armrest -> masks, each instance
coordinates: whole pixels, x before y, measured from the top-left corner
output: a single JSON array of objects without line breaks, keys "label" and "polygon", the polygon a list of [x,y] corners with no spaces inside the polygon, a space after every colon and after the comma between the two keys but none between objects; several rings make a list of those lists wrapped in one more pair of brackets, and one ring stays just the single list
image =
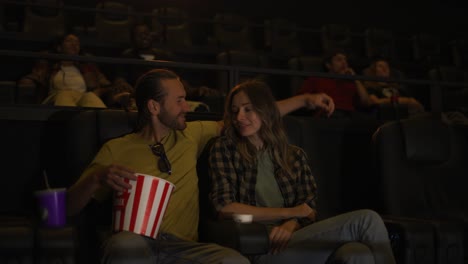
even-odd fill
[{"label": "armrest", "polygon": [[389,233],[390,238],[395,257],[397,258],[397,262],[410,263],[401,261],[410,261],[413,257],[426,263],[464,263],[464,225],[459,221],[453,220],[431,219],[418,218],[384,215],[383,219]]},{"label": "armrest", "polygon": [[387,218],[384,217],[384,222],[388,232],[393,252],[397,263],[412,263],[416,259],[421,260],[421,263],[433,263],[433,253],[435,248],[432,229],[429,225],[408,221],[407,220]]},{"label": "armrest", "polygon": [[33,219],[24,217],[0,217],[0,263],[15,263],[18,261],[21,263],[35,263],[36,256],[38,263],[75,263],[76,255],[76,246],[77,248],[75,227],[71,226],[60,228],[53,228],[38,227]]},{"label": "armrest", "polygon": [[36,231],[37,246],[39,257],[41,263],[75,263],[77,255],[77,245],[78,247],[76,229],[73,225],[60,228],[54,228],[38,227]]},{"label": "armrest", "polygon": [[222,220],[218,221],[208,220],[204,220],[200,225],[200,241],[216,243],[223,246],[232,248],[244,255],[255,255],[266,254],[269,249],[269,240],[267,228],[263,224],[257,223],[250,223],[246,224],[242,223],[237,223],[231,220]]},{"label": "armrest", "polygon": [[[377,118],[380,120],[388,120],[403,119],[408,117],[408,106],[403,104],[397,104],[399,105],[395,106],[392,104],[378,104],[380,105],[375,106],[377,110]],[[395,115],[399,115],[398,117]]]},{"label": "armrest", "polygon": [[33,263],[34,255],[34,228],[32,223],[33,222],[24,217],[0,216],[0,263]]}]

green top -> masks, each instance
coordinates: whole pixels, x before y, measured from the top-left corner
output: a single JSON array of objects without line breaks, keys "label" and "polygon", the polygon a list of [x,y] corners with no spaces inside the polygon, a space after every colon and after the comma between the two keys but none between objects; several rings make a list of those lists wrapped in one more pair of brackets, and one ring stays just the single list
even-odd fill
[{"label": "green top", "polygon": [[[284,200],[274,175],[274,166],[270,154],[266,151],[260,151],[257,156],[258,161],[256,182],[255,189],[257,206],[261,207],[280,208],[284,207]],[[279,221],[264,221],[265,224],[271,224],[275,225],[279,223]]]}]

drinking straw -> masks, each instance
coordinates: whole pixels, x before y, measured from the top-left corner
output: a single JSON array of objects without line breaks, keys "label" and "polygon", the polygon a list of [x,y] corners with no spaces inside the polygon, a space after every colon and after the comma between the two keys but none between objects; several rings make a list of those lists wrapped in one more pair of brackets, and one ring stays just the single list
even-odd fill
[{"label": "drinking straw", "polygon": [[49,183],[47,174],[45,170],[43,170],[43,175],[45,184],[47,189],[51,189]]}]

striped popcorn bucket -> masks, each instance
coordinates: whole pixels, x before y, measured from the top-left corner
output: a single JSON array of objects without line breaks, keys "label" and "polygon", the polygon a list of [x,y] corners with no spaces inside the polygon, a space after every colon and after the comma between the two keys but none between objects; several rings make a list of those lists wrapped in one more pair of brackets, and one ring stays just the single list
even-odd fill
[{"label": "striped popcorn bucket", "polygon": [[113,212],[113,229],[115,232],[124,231],[128,231],[149,237],[156,238],[168,203],[172,192],[175,187],[173,184],[163,179],[149,175],[136,173],[137,178],[136,182],[125,178],[126,182],[132,185],[132,188],[124,191],[115,193],[114,197]]}]

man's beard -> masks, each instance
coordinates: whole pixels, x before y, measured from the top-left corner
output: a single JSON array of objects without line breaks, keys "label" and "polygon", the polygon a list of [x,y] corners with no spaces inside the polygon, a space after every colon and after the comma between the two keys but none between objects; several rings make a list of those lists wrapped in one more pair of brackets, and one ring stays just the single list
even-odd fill
[{"label": "man's beard", "polygon": [[167,111],[163,108],[162,107],[161,111],[158,116],[159,119],[162,124],[171,129],[179,130],[183,130],[186,128],[186,124],[184,120],[184,122],[181,122],[178,120],[180,116],[184,116],[186,114],[184,113],[180,113],[174,117],[174,116],[169,115]]}]

